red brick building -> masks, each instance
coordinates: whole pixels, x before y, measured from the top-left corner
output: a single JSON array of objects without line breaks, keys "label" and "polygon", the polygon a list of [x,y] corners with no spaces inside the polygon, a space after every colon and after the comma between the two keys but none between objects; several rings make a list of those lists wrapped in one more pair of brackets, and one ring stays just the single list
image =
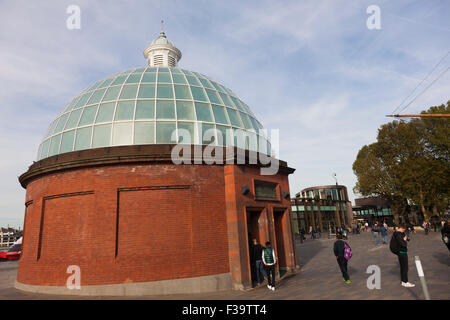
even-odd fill
[{"label": "red brick building", "polygon": [[[130,295],[187,293],[249,288],[252,284],[249,251],[249,240],[256,237],[260,242],[271,241],[278,257],[277,272],[293,272],[297,269],[292,224],[288,177],[294,170],[284,162],[268,157],[272,161],[277,161],[279,168],[276,174],[262,175],[261,170],[269,165],[259,159],[270,152],[270,146],[259,123],[250,110],[232,91],[205,76],[175,67],[181,55],[163,33],[144,51],[150,66],[120,73],[95,83],[69,103],[51,125],[39,149],[38,160],[19,179],[26,192],[23,250],[17,275],[16,288],[33,292],[96,295]],[[182,129],[191,134],[190,148],[189,164],[174,164],[172,152],[178,143],[187,143],[181,138]],[[81,289],[67,289],[70,266],[79,266]],[[245,162],[241,163],[236,155],[238,150],[245,150]],[[208,144],[205,138],[205,127],[214,133]],[[211,157],[218,155],[220,151],[225,151],[214,159],[222,160],[211,165]],[[207,152],[211,144],[215,147],[212,153]]]}]

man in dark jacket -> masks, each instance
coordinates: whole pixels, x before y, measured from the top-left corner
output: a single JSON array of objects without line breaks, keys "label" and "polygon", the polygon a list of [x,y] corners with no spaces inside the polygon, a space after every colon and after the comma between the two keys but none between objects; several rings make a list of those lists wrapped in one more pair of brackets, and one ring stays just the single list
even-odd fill
[{"label": "man in dark jacket", "polygon": [[[264,269],[264,265],[262,259],[262,254],[264,247],[260,244],[258,243],[257,239],[253,239],[252,252],[252,257],[254,258],[255,266],[255,270],[258,284],[261,284],[264,280],[267,275]],[[263,276],[262,281],[260,278],[260,272],[261,272]]]},{"label": "man in dark jacket", "polygon": [[344,282],[348,284],[352,283],[351,282],[347,271],[347,260],[344,256],[345,252],[345,245],[343,240],[342,239],[342,233],[337,233],[336,236],[337,240],[334,244],[334,249],[333,247],[334,255],[336,256],[338,264],[342,273]]},{"label": "man in dark jacket", "polygon": [[407,243],[407,236],[405,235],[405,231],[406,227],[404,223],[400,223],[397,230],[394,233],[391,240],[392,242],[391,246],[391,250],[397,255],[400,266],[401,281],[401,285],[405,287],[412,287],[416,286],[408,281],[408,266]]}]

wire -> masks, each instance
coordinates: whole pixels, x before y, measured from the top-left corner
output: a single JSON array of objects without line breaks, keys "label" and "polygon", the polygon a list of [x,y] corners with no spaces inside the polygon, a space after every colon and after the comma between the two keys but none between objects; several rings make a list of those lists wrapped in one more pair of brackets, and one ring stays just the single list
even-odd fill
[{"label": "wire", "polygon": [[405,106],[400,110],[399,109],[399,113],[406,109],[409,105],[410,105],[421,95],[429,88],[438,80],[449,70],[450,70],[450,65],[449,67],[439,74],[439,76],[434,80],[420,93],[412,100]]},{"label": "wire", "polygon": [[403,101],[396,107],[392,113],[393,114],[395,113],[397,109],[401,107],[406,100],[414,93],[417,89],[434,71],[439,65],[450,53],[450,51],[448,51],[444,56],[444,57],[439,60],[439,61],[433,68],[426,76],[414,89],[409,95],[405,97]]}]

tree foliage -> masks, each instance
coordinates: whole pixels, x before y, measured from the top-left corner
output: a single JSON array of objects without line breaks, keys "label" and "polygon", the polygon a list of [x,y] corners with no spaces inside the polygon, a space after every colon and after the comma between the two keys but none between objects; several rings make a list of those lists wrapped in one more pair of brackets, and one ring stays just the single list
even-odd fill
[{"label": "tree foliage", "polygon": [[[364,196],[381,196],[390,201],[397,223],[399,215],[405,214],[408,202],[419,205],[426,219],[431,216],[431,208],[435,212],[441,212],[446,209],[449,203],[450,159],[450,134],[448,118],[415,118],[408,121],[394,121],[381,126],[378,131],[377,142],[361,147],[353,166],[353,170],[357,178],[357,182],[354,191]],[[450,113],[450,101],[445,105],[432,107],[421,113]]]}]

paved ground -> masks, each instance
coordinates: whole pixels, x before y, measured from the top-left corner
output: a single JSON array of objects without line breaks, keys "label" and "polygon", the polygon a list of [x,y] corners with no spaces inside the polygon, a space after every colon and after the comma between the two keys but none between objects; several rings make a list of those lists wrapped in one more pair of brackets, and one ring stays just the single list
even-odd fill
[{"label": "paved ground", "polygon": [[[231,291],[203,294],[137,297],[113,297],[113,299],[187,299],[191,300],[226,299],[233,300],[296,299],[338,299],[379,300],[383,299],[418,300],[424,299],[414,260],[416,254],[420,257],[426,278],[431,299],[450,300],[450,253],[443,243],[438,232],[432,232],[427,236],[419,229],[413,236],[409,244],[409,280],[417,285],[413,288],[405,288],[400,285],[400,276],[398,260],[389,250],[388,245],[374,245],[370,232],[350,236],[348,243],[352,248],[353,256],[349,263],[349,271],[352,283],[349,285],[342,282],[342,277],[332,251],[334,239],[307,240],[304,244],[297,242],[297,250],[301,273],[283,280],[278,285],[276,291],[269,291],[265,286],[246,291]],[[0,299],[85,299],[84,297],[60,296],[26,293],[16,290],[13,286],[17,270],[17,262],[1,262],[0,267]],[[381,289],[369,290],[366,285],[367,279],[370,275],[365,272],[369,265],[378,265],[381,270]],[[87,299],[111,299],[111,297],[90,297]]]}]

